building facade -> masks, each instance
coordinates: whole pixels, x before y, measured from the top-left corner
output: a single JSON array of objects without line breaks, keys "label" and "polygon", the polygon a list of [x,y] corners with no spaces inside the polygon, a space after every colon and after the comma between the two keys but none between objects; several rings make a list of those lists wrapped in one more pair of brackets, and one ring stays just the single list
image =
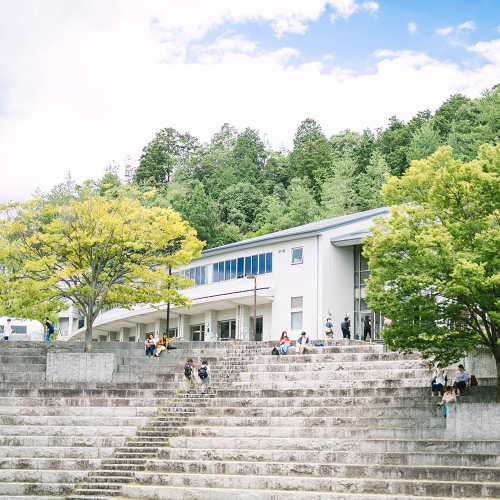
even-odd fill
[{"label": "building facade", "polygon": [[[368,235],[374,217],[382,216],[388,212],[388,208],[380,208],[305,225],[206,250],[187,267],[178,271],[193,280],[196,285],[181,292],[192,300],[191,307],[171,307],[169,315],[169,335],[192,341],[213,341],[228,338],[247,340],[276,340],[284,330],[295,340],[304,330],[312,340],[324,338],[326,318],[332,318],[336,338],[342,338],[340,324],[347,313],[350,319],[353,335],[362,335],[362,320],[367,314],[371,318],[374,337],[380,331],[382,316],[369,310],[364,299],[364,283],[369,275],[366,259],[362,255],[362,238]],[[105,311],[98,316],[93,327],[93,339],[104,341],[143,341],[151,332],[157,337],[166,332],[166,304],[157,309],[149,306],[138,306],[130,310],[116,308]],[[83,327],[72,331],[68,338],[74,340],[85,333]],[[254,299],[256,303],[256,327],[254,333]]]}]

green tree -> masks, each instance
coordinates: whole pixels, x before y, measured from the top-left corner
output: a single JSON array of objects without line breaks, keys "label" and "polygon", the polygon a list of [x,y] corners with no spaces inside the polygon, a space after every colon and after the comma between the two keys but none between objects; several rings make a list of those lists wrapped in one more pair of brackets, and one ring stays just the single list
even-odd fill
[{"label": "green tree", "polygon": [[260,138],[258,131],[253,129],[247,128],[244,132],[238,135],[233,151],[233,155],[235,160],[235,167],[234,167],[236,178],[241,182],[247,181],[255,185],[260,187],[263,181],[263,171],[267,155],[264,144]]},{"label": "green tree", "polygon": [[407,151],[411,138],[412,131],[407,127],[403,121],[399,120],[396,116],[391,116],[388,128],[379,134],[376,144],[376,149],[382,153],[392,174],[399,176],[408,168]]},{"label": "green tree", "polygon": [[308,118],[301,122],[298,128],[294,138],[294,151],[300,150],[305,144],[326,138],[322,131],[321,127],[314,119]]},{"label": "green tree", "polygon": [[[0,308],[4,314],[21,317],[32,318],[67,307],[67,301],[76,306],[86,318],[85,351],[91,352],[92,326],[102,308],[111,304],[128,308],[135,304],[159,304],[163,301],[184,306],[188,301],[175,287],[184,288],[191,282],[179,275],[167,273],[169,268],[175,269],[187,264],[200,253],[203,245],[195,236],[195,232],[174,210],[157,208],[147,209],[130,197],[121,196],[113,199],[93,195],[82,201],[71,201],[64,206],[44,204],[38,200],[5,206],[0,220],[1,262],[6,272],[1,277]],[[175,243],[176,252],[170,252]]]},{"label": "green tree", "polygon": [[466,164],[452,158],[452,148],[444,146],[426,160],[415,161],[402,178],[392,177],[383,188],[384,201],[392,207],[389,216],[378,220],[373,229],[373,237],[366,240],[364,253],[368,258],[371,272],[366,291],[368,301],[373,309],[380,310],[393,321],[384,332],[384,341],[389,349],[410,352],[413,348],[421,351],[424,357],[442,361],[446,365],[457,360],[470,350],[484,346],[492,352],[497,364],[497,403],[500,400],[500,146],[483,145],[477,159]]},{"label": "green tree", "polygon": [[140,162],[134,174],[134,183],[139,185],[144,184],[154,187],[165,187],[166,183],[170,182],[176,169],[185,165],[198,146],[198,142],[196,138],[187,133],[181,134],[176,130],[172,128],[166,128],[159,131],[148,145],[144,147]]},{"label": "green tree", "polygon": [[441,144],[441,140],[439,135],[430,122],[427,122],[413,134],[408,150],[407,157],[409,162],[426,158],[435,152]]},{"label": "green tree", "polygon": [[385,181],[385,178],[389,171],[387,164],[382,156],[379,152],[375,152],[365,172],[358,175],[356,189],[358,194],[357,199],[357,210],[362,211],[380,207],[384,205],[384,201],[381,194],[381,188]]},{"label": "green tree", "polygon": [[451,131],[453,122],[456,118],[456,114],[463,104],[469,103],[470,99],[460,94],[455,94],[442,104],[438,110],[436,110],[434,117],[432,121],[433,127],[440,135],[443,141],[445,140]]}]

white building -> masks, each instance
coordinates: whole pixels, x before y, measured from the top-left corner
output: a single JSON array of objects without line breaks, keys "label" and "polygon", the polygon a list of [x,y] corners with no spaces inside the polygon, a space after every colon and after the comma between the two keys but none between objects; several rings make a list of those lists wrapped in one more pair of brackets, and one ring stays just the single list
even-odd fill
[{"label": "white building", "polygon": [[[219,340],[225,338],[249,340],[253,326],[254,279],[247,279],[246,274],[256,275],[256,340],[277,340],[283,331],[287,331],[291,339],[296,339],[304,329],[312,340],[323,338],[326,318],[332,317],[336,339],[342,337],[340,325],[345,315],[349,316],[354,336],[362,332],[362,318],[370,314],[375,336],[380,329],[382,319],[379,313],[371,313],[364,300],[364,281],[369,275],[366,259],[361,255],[361,239],[369,233],[373,217],[388,213],[387,207],[316,222],[203,251],[200,258],[193,261],[190,266],[179,271],[195,280],[196,285],[182,292],[193,301],[190,307],[170,307],[169,335],[188,340]],[[135,307],[131,310],[116,308],[105,311],[94,321],[93,334],[94,340],[111,341],[129,341],[144,340],[150,332],[157,337],[166,331],[166,305],[159,310],[146,306]],[[72,341],[84,335],[84,328],[74,331],[69,337]]]}]

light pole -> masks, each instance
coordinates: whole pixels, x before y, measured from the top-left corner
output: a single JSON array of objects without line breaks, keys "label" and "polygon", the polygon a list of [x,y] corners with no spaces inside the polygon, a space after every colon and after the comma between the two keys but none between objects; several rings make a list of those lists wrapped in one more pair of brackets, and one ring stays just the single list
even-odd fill
[{"label": "light pole", "polygon": [[252,342],[255,338],[256,334],[256,284],[257,276],[252,274],[247,274],[246,277],[248,279],[254,279],[254,309],[253,324],[253,328],[251,334],[251,340]]}]

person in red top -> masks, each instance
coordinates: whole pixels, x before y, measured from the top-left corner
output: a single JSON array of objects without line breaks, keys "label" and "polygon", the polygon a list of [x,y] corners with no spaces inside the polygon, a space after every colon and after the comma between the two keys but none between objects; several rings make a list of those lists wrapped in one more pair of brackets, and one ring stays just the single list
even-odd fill
[{"label": "person in red top", "polygon": [[283,331],[281,337],[279,341],[280,345],[280,354],[284,355],[285,353],[286,355],[287,351],[291,344],[291,342],[287,335],[287,331]]}]

